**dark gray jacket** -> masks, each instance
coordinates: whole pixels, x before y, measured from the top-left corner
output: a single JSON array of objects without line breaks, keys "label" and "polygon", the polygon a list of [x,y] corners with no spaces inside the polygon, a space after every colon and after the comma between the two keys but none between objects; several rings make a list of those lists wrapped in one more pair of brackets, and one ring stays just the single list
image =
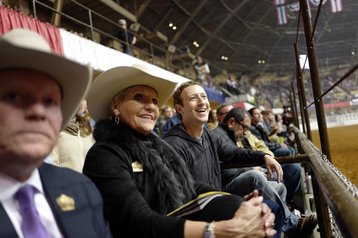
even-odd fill
[{"label": "dark gray jacket", "polygon": [[[235,178],[245,172],[252,170],[252,167],[245,167],[241,168],[237,168],[223,169],[221,171],[222,182],[223,188]],[[217,128],[213,129],[212,132],[213,132],[220,137],[229,143],[234,144],[232,145],[236,146],[236,143],[234,133],[228,128],[226,124],[222,123],[220,123]]]},{"label": "dark gray jacket", "polygon": [[181,123],[173,127],[173,128],[162,138],[169,143],[186,162],[194,178],[198,182],[205,183],[216,189],[222,189],[220,169],[220,162],[237,162],[248,163],[252,162],[263,163],[263,158],[265,154],[262,152],[249,150],[235,146],[206,128],[203,129],[202,142],[190,136],[185,130]]}]

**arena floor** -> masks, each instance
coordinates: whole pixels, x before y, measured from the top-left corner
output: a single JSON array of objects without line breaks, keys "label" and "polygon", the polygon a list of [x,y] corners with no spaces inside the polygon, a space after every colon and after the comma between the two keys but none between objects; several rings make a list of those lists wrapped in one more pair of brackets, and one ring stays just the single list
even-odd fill
[{"label": "arena floor", "polygon": [[[358,166],[358,125],[353,125],[351,126],[347,126],[331,128],[328,128],[329,141],[332,160],[333,164],[356,186],[358,186],[358,172],[357,174]],[[319,147],[320,147],[318,131],[312,131],[313,142]]]}]

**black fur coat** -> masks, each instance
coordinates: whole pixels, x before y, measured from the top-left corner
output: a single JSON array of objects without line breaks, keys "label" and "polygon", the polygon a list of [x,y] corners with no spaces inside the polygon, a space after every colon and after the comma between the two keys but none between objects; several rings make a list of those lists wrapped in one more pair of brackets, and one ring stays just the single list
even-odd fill
[{"label": "black fur coat", "polygon": [[[157,194],[157,207],[155,208],[159,213],[165,214],[191,200],[195,195],[193,180],[184,162],[174,150],[163,140],[153,133],[145,136],[138,133],[126,126],[121,124],[117,125],[111,120],[102,120],[96,124],[94,135],[96,142],[102,143],[111,142],[120,148],[124,154],[121,155],[127,159],[129,163],[138,162],[143,165],[143,173],[146,178],[150,178],[149,182],[142,178],[134,178],[139,190],[142,191],[144,196],[148,194]],[[136,177],[137,172],[132,174]],[[148,189],[156,191],[147,191]]]}]

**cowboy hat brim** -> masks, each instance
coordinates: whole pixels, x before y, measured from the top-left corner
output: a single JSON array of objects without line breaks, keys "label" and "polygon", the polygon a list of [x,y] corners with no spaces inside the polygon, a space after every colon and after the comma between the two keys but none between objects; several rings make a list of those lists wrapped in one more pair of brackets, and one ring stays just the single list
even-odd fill
[{"label": "cowboy hat brim", "polygon": [[62,125],[62,129],[64,129],[68,122],[74,115],[81,101],[89,90],[92,77],[92,71],[90,67],[82,65],[58,55],[52,53],[15,45],[0,37],[0,70],[9,69],[29,69],[44,73],[48,75],[58,82],[62,90],[63,95],[61,107],[63,119]]},{"label": "cowboy hat brim", "polygon": [[142,65],[136,65],[132,66],[121,66],[113,68],[99,75],[94,81],[88,94],[87,98],[88,108],[92,118],[97,121],[98,120],[107,118],[111,115],[110,108],[111,101],[114,96],[121,91],[129,87],[137,85],[145,85],[154,88],[158,94],[158,105],[159,107],[165,103],[171,95],[177,84],[177,82],[172,81],[163,77],[157,76],[158,72],[154,70],[154,65],[152,68]]}]

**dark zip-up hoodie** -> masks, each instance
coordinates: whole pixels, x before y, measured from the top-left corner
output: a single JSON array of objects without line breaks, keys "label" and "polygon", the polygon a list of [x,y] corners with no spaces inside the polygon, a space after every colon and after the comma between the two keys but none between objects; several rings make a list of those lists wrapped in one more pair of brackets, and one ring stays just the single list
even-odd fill
[{"label": "dark zip-up hoodie", "polygon": [[228,162],[257,163],[264,163],[263,158],[265,153],[258,151],[247,150],[233,145],[211,131],[204,127],[201,141],[190,136],[185,130],[182,123],[180,123],[172,128],[163,138],[163,139],[169,143],[186,162],[195,180],[198,182],[206,183],[210,186],[220,190],[222,189],[220,170],[220,162],[224,163]]}]

